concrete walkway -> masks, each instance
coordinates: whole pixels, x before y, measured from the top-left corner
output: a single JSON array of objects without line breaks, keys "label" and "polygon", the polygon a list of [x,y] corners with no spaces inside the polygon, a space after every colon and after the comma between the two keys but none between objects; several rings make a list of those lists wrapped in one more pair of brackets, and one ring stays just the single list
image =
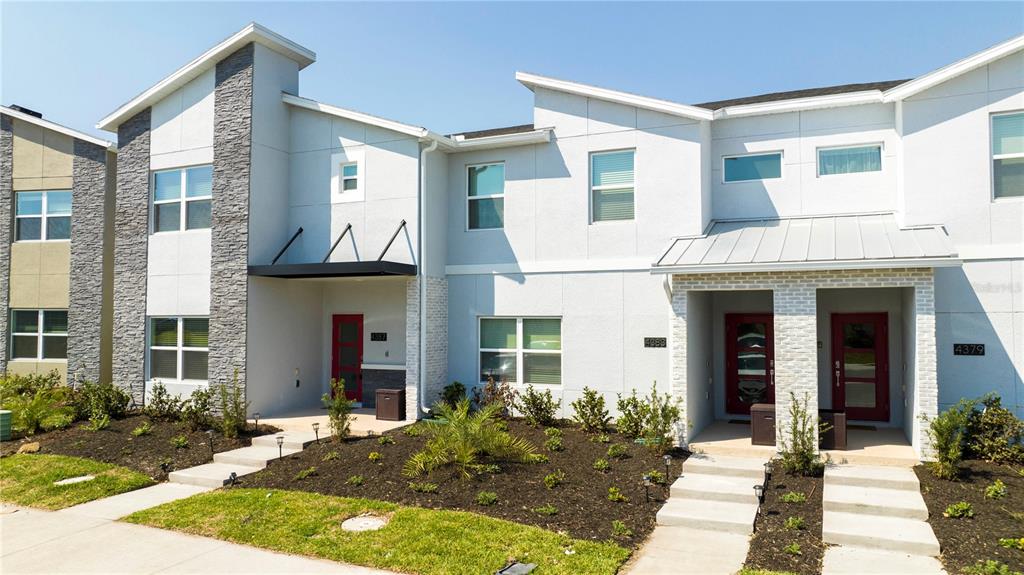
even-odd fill
[{"label": "concrete walkway", "polygon": [[291,574],[394,575],[389,572],[328,561],[288,555],[202,537],[136,525],[115,522],[108,519],[63,511],[53,512],[4,506],[0,511],[0,571],[6,575],[35,573],[56,574],[81,574],[92,573],[115,574],[203,574],[218,575],[240,573]]}]

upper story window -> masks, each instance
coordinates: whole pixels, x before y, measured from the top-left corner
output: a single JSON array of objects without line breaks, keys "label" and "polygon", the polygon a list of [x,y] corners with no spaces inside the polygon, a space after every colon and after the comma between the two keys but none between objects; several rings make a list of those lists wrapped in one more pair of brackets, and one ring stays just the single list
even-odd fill
[{"label": "upper story window", "polygon": [[32,191],[16,192],[16,232],[15,241],[46,240],[70,240],[71,224],[72,194],[71,190],[51,190],[49,191]]},{"label": "upper story window", "polygon": [[502,228],[504,221],[504,199],[505,171],[503,162],[491,164],[473,165],[467,167],[468,172],[467,177],[468,229],[473,230]]},{"label": "upper story window", "polygon": [[735,156],[729,156],[723,157],[723,181],[727,183],[781,178],[782,162],[782,152],[773,152]]},{"label": "upper story window", "polygon": [[635,175],[634,167],[635,150],[591,153],[591,205],[592,221],[596,222],[634,219],[635,211],[634,207]]},{"label": "upper story window", "polygon": [[208,380],[208,344],[209,320],[205,317],[154,317],[149,319],[150,333],[149,375],[150,379],[204,381]]},{"label": "upper story window", "polygon": [[68,320],[67,310],[11,310],[11,359],[67,359]]},{"label": "upper story window", "polygon": [[846,147],[818,148],[818,176],[881,171],[881,144]]},{"label": "upper story window", "polygon": [[194,167],[153,172],[153,221],[152,228],[154,233],[211,228],[212,165]]},{"label": "upper story window", "polygon": [[362,162],[363,156],[362,152],[348,150],[344,152],[331,155],[331,203],[340,203],[360,202],[365,199],[364,186],[364,176]]},{"label": "upper story window", "polygon": [[992,141],[994,198],[1020,197],[1024,196],[1024,111],[1006,114],[992,115]]},{"label": "upper story window", "polygon": [[349,191],[358,189],[358,164],[353,162],[341,165],[342,191]]},{"label": "upper story window", "polygon": [[491,377],[497,382],[557,385],[561,383],[561,318],[514,318],[500,317],[496,318],[481,318],[479,341],[481,382]]}]

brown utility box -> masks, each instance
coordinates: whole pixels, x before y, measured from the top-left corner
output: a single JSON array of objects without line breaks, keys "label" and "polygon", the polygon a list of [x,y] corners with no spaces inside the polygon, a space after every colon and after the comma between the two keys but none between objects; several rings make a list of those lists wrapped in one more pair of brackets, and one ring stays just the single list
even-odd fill
[{"label": "brown utility box", "polygon": [[405,389],[378,389],[375,394],[376,404],[376,420],[399,421],[404,420],[406,411],[405,406]]},{"label": "brown utility box", "polygon": [[819,415],[820,425],[831,427],[820,435],[820,448],[824,449],[847,450],[847,429],[846,416],[845,412],[841,410],[825,409],[819,409]]},{"label": "brown utility box", "polygon": [[753,445],[775,446],[776,442],[776,431],[775,404],[768,404],[762,403],[751,405],[750,411],[751,419],[751,441]]}]

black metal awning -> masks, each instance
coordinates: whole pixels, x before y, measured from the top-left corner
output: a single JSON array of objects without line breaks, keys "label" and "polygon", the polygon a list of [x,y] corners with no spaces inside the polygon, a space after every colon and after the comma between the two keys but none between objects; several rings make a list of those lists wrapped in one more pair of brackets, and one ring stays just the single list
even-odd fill
[{"label": "black metal awning", "polygon": [[368,261],[313,263],[258,265],[248,266],[248,275],[261,277],[290,278],[294,279],[307,278],[355,277],[376,276],[414,276],[417,272],[417,265],[382,260]]}]

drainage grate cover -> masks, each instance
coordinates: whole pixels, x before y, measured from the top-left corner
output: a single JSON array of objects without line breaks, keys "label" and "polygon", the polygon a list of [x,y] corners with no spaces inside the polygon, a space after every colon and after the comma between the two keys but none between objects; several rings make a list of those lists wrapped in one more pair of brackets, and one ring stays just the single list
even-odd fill
[{"label": "drainage grate cover", "polygon": [[367,514],[350,518],[342,522],[341,526],[343,530],[354,532],[372,531],[382,529],[388,522],[388,518],[375,515]]},{"label": "drainage grate cover", "polygon": [[63,480],[55,481],[54,484],[60,486],[67,485],[89,481],[95,479],[95,477],[91,475],[82,476],[64,479]]}]

